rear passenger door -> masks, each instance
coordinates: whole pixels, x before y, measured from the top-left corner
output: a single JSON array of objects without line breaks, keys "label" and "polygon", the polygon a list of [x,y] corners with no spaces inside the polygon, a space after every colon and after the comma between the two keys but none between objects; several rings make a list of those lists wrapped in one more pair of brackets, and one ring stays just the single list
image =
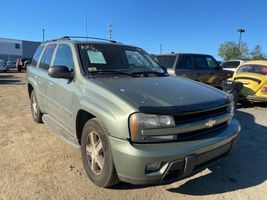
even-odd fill
[{"label": "rear passenger door", "polygon": [[48,80],[49,78],[48,73],[48,69],[51,64],[52,59],[54,54],[54,49],[55,51],[56,44],[48,44],[45,49],[40,62],[37,69],[36,70],[35,77],[34,75],[37,84],[38,90],[37,88],[38,94],[38,102],[42,112],[45,113],[47,113],[48,109],[49,98],[47,95],[49,94],[47,93],[48,87]]},{"label": "rear passenger door", "polygon": [[[49,83],[49,90],[48,95],[52,102],[49,105],[49,114],[60,123],[70,130],[74,132],[73,127],[76,126],[72,123],[75,121],[73,114],[75,105],[77,105],[77,99],[76,95],[77,89],[75,83],[75,78],[71,80],[60,78],[51,78],[50,76]],[[70,71],[74,71],[74,65],[73,54],[70,46],[66,44],[59,44],[55,54],[55,57],[53,62],[53,66],[64,66],[68,67]]]},{"label": "rear passenger door", "polygon": [[185,78],[189,78],[190,79],[195,80],[196,76],[196,73],[194,72],[193,65],[192,57],[191,55],[181,54],[180,54],[178,58],[178,60],[176,64],[175,73],[177,76],[181,76]]}]

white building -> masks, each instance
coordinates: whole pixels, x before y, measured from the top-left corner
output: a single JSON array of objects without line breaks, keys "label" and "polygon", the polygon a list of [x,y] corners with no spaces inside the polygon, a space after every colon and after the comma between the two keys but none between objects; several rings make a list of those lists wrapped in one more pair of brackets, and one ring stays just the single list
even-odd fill
[{"label": "white building", "polygon": [[33,55],[38,46],[42,43],[38,42],[21,40],[14,39],[0,38],[0,59],[4,60],[5,61],[16,61],[17,58],[32,58]]}]

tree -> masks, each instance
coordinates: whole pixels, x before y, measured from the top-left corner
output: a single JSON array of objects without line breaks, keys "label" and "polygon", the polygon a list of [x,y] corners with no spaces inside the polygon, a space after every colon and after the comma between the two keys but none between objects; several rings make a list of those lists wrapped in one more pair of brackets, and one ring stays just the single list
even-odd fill
[{"label": "tree", "polygon": [[245,42],[241,42],[240,48],[240,52],[238,46],[235,42],[229,41],[227,41],[220,45],[220,46],[218,50],[218,55],[223,58],[223,60],[239,59],[243,59],[248,57],[249,53],[249,51],[246,43]]},{"label": "tree", "polygon": [[250,56],[251,54],[251,59],[254,60],[260,60],[265,59],[265,56],[260,45],[256,45],[252,51],[251,50]]}]

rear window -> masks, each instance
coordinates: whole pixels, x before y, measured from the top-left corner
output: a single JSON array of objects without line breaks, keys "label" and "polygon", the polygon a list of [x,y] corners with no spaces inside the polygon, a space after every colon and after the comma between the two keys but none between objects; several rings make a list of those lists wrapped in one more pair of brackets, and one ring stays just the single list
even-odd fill
[{"label": "rear window", "polygon": [[242,72],[256,73],[258,74],[267,75],[267,66],[261,65],[244,65],[240,67],[237,72],[239,73]]},{"label": "rear window", "polygon": [[223,63],[222,62],[222,67],[225,68],[236,68],[240,65],[240,61],[228,61]]},{"label": "rear window", "polygon": [[44,48],[44,46],[39,46],[34,55],[33,59],[31,63],[32,66],[36,67],[37,64],[40,58],[42,52]]},{"label": "rear window", "polygon": [[175,61],[176,57],[175,55],[171,55],[169,56],[157,56],[156,59],[160,65],[166,68],[173,68]]}]

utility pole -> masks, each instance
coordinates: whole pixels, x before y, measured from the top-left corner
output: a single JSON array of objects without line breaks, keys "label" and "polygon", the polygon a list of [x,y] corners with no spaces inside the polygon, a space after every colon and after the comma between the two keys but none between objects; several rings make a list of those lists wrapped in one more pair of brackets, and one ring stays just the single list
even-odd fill
[{"label": "utility pole", "polygon": [[42,29],[42,33],[43,41],[44,43],[45,37],[45,29]]},{"label": "utility pole", "polygon": [[242,33],[246,32],[244,31],[246,30],[241,28],[236,30],[240,33],[239,37],[239,41],[238,46],[239,52],[241,55],[240,47],[241,49],[241,43]]},{"label": "utility pole", "polygon": [[160,44],[160,54],[162,54],[162,44]]},{"label": "utility pole", "polygon": [[113,27],[111,23],[107,25],[109,26],[108,32],[108,34],[109,32],[108,37],[111,42],[112,38],[112,27]]}]

